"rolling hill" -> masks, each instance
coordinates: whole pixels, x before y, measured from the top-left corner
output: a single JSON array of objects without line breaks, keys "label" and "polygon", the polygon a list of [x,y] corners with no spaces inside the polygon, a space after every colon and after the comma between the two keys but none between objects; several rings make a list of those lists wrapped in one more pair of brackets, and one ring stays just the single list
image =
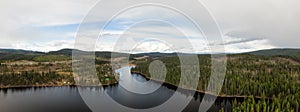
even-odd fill
[{"label": "rolling hill", "polygon": [[[38,57],[45,57],[50,58],[52,57],[57,58],[57,56],[62,56],[62,57],[71,59],[73,49],[62,49],[57,51],[43,52],[25,50],[15,49],[0,49],[0,60],[33,60],[37,58]],[[300,61],[300,49],[265,49],[267,50],[262,50],[245,53],[239,53],[242,54],[261,55],[262,56],[278,56],[282,57],[291,58],[297,61]],[[155,57],[168,57],[175,56],[178,54],[176,53],[165,53],[155,52],[152,52],[148,53],[131,54],[131,57],[140,57],[144,56]],[[96,51],[95,54],[96,57],[110,58],[112,53],[113,53],[118,57],[127,56],[130,54],[116,52],[104,51]],[[181,53],[181,55],[188,55],[190,54]],[[84,51],[76,50],[75,51],[82,52]],[[198,54],[201,55],[203,54]]]}]

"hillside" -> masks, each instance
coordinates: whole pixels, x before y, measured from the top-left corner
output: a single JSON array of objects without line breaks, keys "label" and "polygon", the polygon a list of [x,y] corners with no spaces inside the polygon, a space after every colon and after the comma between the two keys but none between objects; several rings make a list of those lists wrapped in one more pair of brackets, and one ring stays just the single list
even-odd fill
[{"label": "hillside", "polygon": [[268,56],[275,55],[281,55],[296,56],[300,56],[300,49],[269,49],[265,50],[261,50],[252,52],[249,52],[249,54],[262,55]]},{"label": "hillside", "polygon": [[300,49],[270,49],[266,50],[261,50],[247,53],[250,54],[256,55],[269,56],[279,56],[284,57],[291,58],[295,60],[300,62]]},{"label": "hillside", "polygon": [[0,49],[0,53],[9,53],[22,54],[43,54],[43,52],[33,51],[26,50],[16,49]]}]

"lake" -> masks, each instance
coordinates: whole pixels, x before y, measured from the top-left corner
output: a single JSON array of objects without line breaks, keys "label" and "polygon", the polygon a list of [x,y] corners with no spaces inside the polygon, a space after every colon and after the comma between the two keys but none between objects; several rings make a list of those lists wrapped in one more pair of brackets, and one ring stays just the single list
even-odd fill
[{"label": "lake", "polygon": [[[128,75],[120,74],[120,83],[113,86],[105,87],[81,87],[77,88],[76,86],[52,87],[36,87],[18,88],[0,89],[0,112],[37,112],[64,112],[68,111],[77,112],[100,111],[108,111],[109,109],[113,110],[115,106],[121,105],[125,107],[137,109],[146,109],[154,107],[161,105],[175,95],[179,97],[185,98],[192,97],[186,107],[183,111],[189,112],[198,111],[201,102],[203,98],[204,94],[200,93],[193,94],[193,92],[191,91],[179,89],[174,86],[166,84],[160,85],[158,82],[150,81],[138,74],[132,74]],[[231,110],[231,104],[230,102],[234,99],[226,98],[217,98],[216,102],[213,105],[209,110],[213,112],[217,111],[222,108],[226,110]],[[129,90],[134,90],[137,92],[147,92],[147,91],[138,91],[142,89],[138,86],[132,86],[143,83],[145,87],[146,86],[152,88],[159,87],[152,91],[148,91],[150,93],[146,94],[141,94],[135,93]],[[111,105],[114,103],[106,103],[109,101],[104,99],[110,99],[118,105]],[[176,104],[180,104],[180,101],[175,101],[173,106],[176,107]],[[211,99],[203,99],[208,101]],[[90,100],[90,102],[86,102],[84,101]],[[170,110],[167,107],[166,110]],[[105,106],[106,110],[104,108]]]}]

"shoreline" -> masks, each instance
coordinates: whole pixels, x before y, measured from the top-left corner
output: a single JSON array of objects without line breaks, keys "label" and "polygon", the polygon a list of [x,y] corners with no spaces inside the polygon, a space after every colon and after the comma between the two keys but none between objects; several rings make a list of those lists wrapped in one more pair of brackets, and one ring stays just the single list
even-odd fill
[{"label": "shoreline", "polygon": [[[209,92],[202,91],[198,90],[194,90],[192,89],[179,87],[174,84],[168,82],[164,82],[159,80],[152,79],[148,77],[144,74],[139,72],[133,71],[131,71],[132,74],[136,74],[141,76],[148,80],[150,80],[159,83],[163,83],[163,84],[173,88],[189,91],[195,91],[196,93],[205,94],[222,98],[251,98],[252,96],[247,96],[229,95],[217,95],[213,93]],[[118,82],[110,84],[105,84],[93,86],[77,85],[76,84],[62,85],[56,84],[58,85],[52,84],[53,85],[49,84],[33,85],[24,85],[10,86],[6,86],[0,85],[0,89],[6,89],[23,88],[41,87],[74,87],[105,87],[114,86],[118,84]],[[256,99],[263,99],[272,100],[272,98],[266,97],[257,96],[253,96]]]},{"label": "shoreline", "polygon": [[[251,98],[252,96],[246,96],[230,95],[225,95],[227,94],[221,95],[217,95],[213,93],[209,92],[202,91],[198,90],[194,90],[186,88],[179,87],[174,84],[168,82],[164,82],[159,80],[152,79],[148,77],[144,74],[139,72],[133,71],[131,73],[137,74],[142,76],[148,80],[149,80],[160,83],[167,84],[165,85],[176,87],[178,90],[178,88],[184,90],[191,91],[195,91],[196,93],[207,94],[209,95],[218,97],[223,98]],[[272,100],[272,98],[259,96],[253,96],[256,99],[263,99]]]},{"label": "shoreline", "polygon": [[1,86],[0,89],[7,89],[22,88],[31,88],[38,87],[36,88],[41,87],[62,87],[73,86],[77,86],[75,85],[19,85],[17,86]]},{"label": "shoreline", "polygon": [[113,83],[111,84],[104,84],[96,86],[90,86],[78,85],[74,84],[66,85],[58,85],[52,84],[54,85],[49,84],[41,85],[23,85],[9,86],[4,86],[2,85],[1,84],[0,89],[7,89],[20,88],[24,88],[39,87],[68,87],[72,86],[76,87],[74,86],[79,87],[104,87],[113,86],[119,83]]}]

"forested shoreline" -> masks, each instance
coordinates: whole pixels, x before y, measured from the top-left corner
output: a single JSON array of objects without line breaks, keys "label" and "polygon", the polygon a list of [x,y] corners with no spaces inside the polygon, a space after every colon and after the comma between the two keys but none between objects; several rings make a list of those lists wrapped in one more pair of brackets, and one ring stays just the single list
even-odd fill
[{"label": "forested shoreline", "polygon": [[[258,56],[252,55],[243,54],[239,55],[228,55],[227,68],[226,75],[222,90],[219,96],[246,96],[245,101],[241,103],[234,106],[234,111],[239,111],[248,110],[250,111],[260,109],[271,112],[278,111],[299,111],[300,93],[300,85],[299,81],[300,73],[300,66],[299,62],[291,59],[278,56],[271,57],[267,56]],[[141,60],[135,62],[136,66],[132,71],[138,71],[146,76],[146,77],[151,78],[148,67],[153,60],[159,60],[163,62],[166,66],[168,70],[166,78],[166,82],[174,85],[178,85],[180,78],[180,62],[178,57],[164,57],[160,58],[156,58],[152,60]],[[199,56],[200,69],[201,75],[199,79],[199,84],[197,90],[201,92],[205,92],[207,87],[211,72],[211,60],[209,55],[205,56],[201,55],[203,56]],[[262,98],[258,101],[253,103],[253,98]],[[273,101],[271,102],[266,99],[270,99]],[[217,80],[211,80],[214,81],[219,81]]]},{"label": "forested shoreline", "polygon": [[[233,54],[227,55],[227,67],[226,74],[219,97],[242,97],[244,98],[243,102],[239,102],[233,101],[233,111],[249,111],[256,112],[260,111],[267,112],[278,112],[282,111],[295,112],[300,111],[300,59],[300,54],[286,55],[270,55],[270,53],[265,53],[269,55],[241,54]],[[20,53],[0,53],[6,55],[0,55],[0,88],[37,86],[63,86],[76,85],[75,80],[73,80],[78,78],[73,74],[72,67],[71,53],[70,50],[62,50],[58,52],[44,53],[35,53],[23,51]],[[180,61],[176,53],[169,54],[155,53],[150,53],[148,54],[140,54],[130,55],[130,60],[135,66],[132,70],[132,72],[137,72],[148,78],[154,79],[149,72],[150,63],[156,60],[163,62],[167,69],[167,74],[164,82],[178,87],[181,71]],[[106,52],[104,53],[96,53],[95,62],[98,79],[103,86],[119,83],[117,76],[110,64],[110,53]],[[220,79],[210,79],[211,73],[211,55],[198,55],[200,76],[197,88],[197,92],[209,93],[208,88],[207,89],[210,80],[214,83],[220,81]],[[192,74],[191,76],[181,80],[185,82],[183,89],[188,89],[192,82],[188,82],[194,78]],[[84,82],[90,82],[95,79],[86,78]],[[210,89],[214,89],[217,85],[212,85]],[[193,74],[193,69],[188,73]],[[182,56],[189,56],[187,53]],[[260,100],[253,100],[258,98]]]}]

